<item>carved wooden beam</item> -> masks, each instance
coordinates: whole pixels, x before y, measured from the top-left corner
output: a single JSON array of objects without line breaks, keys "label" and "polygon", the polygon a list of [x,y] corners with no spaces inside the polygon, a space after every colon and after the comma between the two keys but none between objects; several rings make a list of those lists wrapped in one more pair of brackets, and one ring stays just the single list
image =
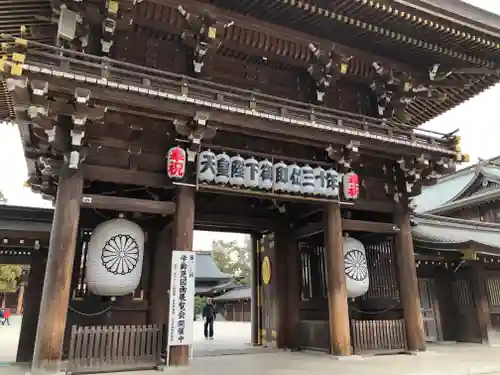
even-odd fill
[{"label": "carved wooden beam", "polygon": [[[313,43],[320,46],[331,46],[333,42],[274,24],[261,21],[255,18],[227,11],[205,3],[204,4],[191,0],[186,0],[181,3],[187,10],[195,12],[201,9],[206,10],[221,23],[227,24],[233,22],[233,26],[226,29],[225,36],[222,40],[222,45],[230,49],[241,52],[264,57],[284,62],[293,66],[301,66],[306,68],[312,56],[308,44]],[[336,44],[339,52],[347,56],[353,56],[352,65],[356,67],[354,73],[351,68],[350,74],[365,76],[369,75],[369,65],[373,61],[379,61],[403,71],[410,71],[412,70],[403,64],[397,63],[386,58],[378,56],[347,46]],[[150,19],[144,15],[139,14],[136,18],[135,23],[141,25],[179,35],[182,31],[181,24],[176,10],[179,2],[175,0],[148,0],[148,3],[153,3],[165,7],[165,12],[170,7],[172,13],[169,19],[170,23],[165,20],[157,21]]]},{"label": "carved wooden beam", "polygon": [[[362,140],[364,148],[385,152],[404,154],[415,154],[420,153],[418,149],[402,145],[392,144],[390,150],[382,140],[371,139],[365,143],[362,139],[352,135],[343,135],[313,127],[295,126],[277,121],[272,121],[265,118],[256,118],[236,113],[229,113],[216,109],[210,109],[206,111],[210,116],[211,121],[218,124],[217,128],[232,130],[238,127],[238,131],[249,128],[253,133],[262,132],[263,137],[265,132],[279,134],[284,137],[292,137],[317,141],[319,147],[335,143],[347,144],[353,140]],[[159,101],[149,96],[143,96],[129,92],[122,92],[118,96],[113,90],[88,85],[92,88],[92,96],[96,104],[107,105],[114,102],[116,110],[120,110],[118,105],[130,106],[130,102],[139,108],[161,112],[169,115],[173,113],[184,116],[192,116],[194,111],[193,106],[188,103],[176,102],[172,100]],[[51,90],[64,93],[71,90],[72,81],[64,82],[60,80],[49,79]],[[79,83],[80,87],[85,85]]]},{"label": "carved wooden beam", "polygon": [[110,196],[85,194],[82,199],[82,207],[120,211],[156,214],[164,216],[168,215],[172,215],[175,211],[176,206],[174,202],[166,201],[157,201],[141,199],[129,198]]}]

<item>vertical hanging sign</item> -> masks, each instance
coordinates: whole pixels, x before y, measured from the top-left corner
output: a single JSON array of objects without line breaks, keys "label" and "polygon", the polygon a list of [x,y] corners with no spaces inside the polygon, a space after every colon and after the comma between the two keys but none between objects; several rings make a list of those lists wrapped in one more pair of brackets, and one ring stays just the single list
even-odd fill
[{"label": "vertical hanging sign", "polygon": [[173,251],[172,257],[171,274],[168,332],[168,346],[177,345],[190,345],[193,341],[193,329],[195,301],[195,253],[191,251]]}]

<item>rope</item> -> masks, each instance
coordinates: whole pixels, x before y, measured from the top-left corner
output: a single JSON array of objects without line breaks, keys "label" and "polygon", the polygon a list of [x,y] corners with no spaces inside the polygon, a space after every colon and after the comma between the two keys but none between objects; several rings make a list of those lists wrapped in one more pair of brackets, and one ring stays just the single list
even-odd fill
[{"label": "rope", "polygon": [[85,313],[78,310],[77,310],[70,305],[68,305],[69,310],[70,310],[75,313],[80,315],[89,317],[98,316],[103,314],[107,312],[111,309],[112,305],[110,302],[110,305],[105,308],[104,310],[94,313]]},{"label": "rope", "polygon": [[374,312],[372,311],[364,311],[362,310],[349,305],[349,309],[353,310],[353,311],[369,315],[379,315],[384,313],[392,309],[399,304],[400,301],[398,299],[398,301],[388,307],[388,308]]}]

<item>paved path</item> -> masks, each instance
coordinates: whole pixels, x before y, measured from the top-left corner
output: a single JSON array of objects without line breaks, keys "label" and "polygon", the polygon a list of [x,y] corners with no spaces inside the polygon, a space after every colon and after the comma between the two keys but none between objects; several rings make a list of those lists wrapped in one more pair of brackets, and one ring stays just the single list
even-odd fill
[{"label": "paved path", "polygon": [[203,322],[197,320],[194,325],[193,352],[195,357],[201,356],[225,354],[233,354],[248,351],[251,337],[251,330],[249,322],[238,322],[216,321],[214,323],[214,340],[205,340],[203,333]]},{"label": "paved path", "polygon": [[[203,322],[197,320],[194,325],[193,352],[194,356],[201,356],[227,354],[233,354],[248,351],[250,339],[250,323],[245,323],[221,321],[216,321],[214,325],[214,331],[215,335],[214,340],[205,340],[203,333]],[[11,316],[11,326],[0,326],[0,364],[15,362],[22,316]]]},{"label": "paved path", "polygon": [[[249,348],[247,344],[250,336],[250,327],[248,323],[216,322],[214,341],[206,341],[203,336],[202,322],[195,322],[194,351],[195,357],[188,368],[171,368],[164,371],[173,375],[319,375],[327,374],[351,375],[477,375],[481,374],[500,375],[500,347],[489,347],[471,344],[430,345],[428,352],[416,356],[410,355],[393,355],[336,360],[330,356],[322,354],[305,352],[287,352],[262,348],[258,349]],[[11,327],[0,325],[0,358],[15,359],[16,337],[19,330],[20,320],[18,316]],[[27,369],[16,366],[0,368],[0,375],[24,375]],[[125,372],[123,375],[157,375],[156,371]],[[5,340],[13,340],[8,345],[4,345]],[[251,354],[235,354],[243,351]],[[217,355],[219,354],[233,354],[235,355]]]},{"label": "paved path", "polygon": [[10,326],[4,325],[0,325],[0,366],[2,363],[15,362],[22,317],[20,316],[11,316],[10,320],[11,324]]}]

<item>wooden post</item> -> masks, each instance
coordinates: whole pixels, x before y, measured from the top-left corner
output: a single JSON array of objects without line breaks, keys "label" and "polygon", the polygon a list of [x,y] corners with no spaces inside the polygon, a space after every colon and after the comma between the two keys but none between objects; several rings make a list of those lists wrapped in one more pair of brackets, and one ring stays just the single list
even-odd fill
[{"label": "wooden post", "polygon": [[16,314],[18,315],[22,314],[23,308],[24,293],[25,287],[23,283],[21,283],[18,294],[16,310]]},{"label": "wooden post", "polygon": [[32,251],[30,270],[27,289],[25,293],[26,297],[26,301],[22,318],[21,328],[17,353],[16,362],[31,362],[33,358],[34,345],[36,337],[37,325],[39,318],[40,307],[42,295],[42,291],[47,259],[47,247],[42,247],[41,249]]},{"label": "wooden post", "polygon": [[275,235],[275,243],[276,253],[275,268],[280,267],[275,271],[277,286],[278,312],[278,340],[277,344],[278,348],[294,348],[296,341],[296,332],[300,317],[300,262],[298,249],[293,228],[287,225],[282,225]]},{"label": "wooden post", "polygon": [[490,335],[492,328],[491,316],[486,287],[486,283],[484,273],[484,265],[480,262],[476,261],[472,263],[471,272],[471,284],[473,297],[475,306],[479,332],[479,336],[483,344],[488,344],[490,341]]},{"label": "wooden post", "polygon": [[260,332],[259,296],[260,274],[260,265],[258,257],[258,242],[261,236],[257,234],[252,234],[251,237],[251,307],[251,345],[261,345]]},{"label": "wooden post", "polygon": [[[300,256],[298,244],[293,233],[288,233],[287,238],[286,266],[287,270],[286,277],[286,320],[287,342],[288,348],[296,349],[297,345],[297,330],[299,325],[300,319],[301,287],[300,282],[301,278],[300,261]],[[293,231],[292,227],[290,230]]]},{"label": "wooden post", "polygon": [[70,292],[71,281],[80,211],[80,206],[82,198],[83,180],[81,173],[63,167],[59,180],[52,228],[49,246],[49,251],[43,287],[42,297],[32,365],[32,374],[45,373],[55,374],[60,371],[61,356]]},{"label": "wooden post", "polygon": [[330,203],[325,206],[324,230],[325,238],[324,237],[327,269],[328,298],[330,331],[331,354],[339,356],[346,356],[351,354],[350,332],[349,325],[349,316],[344,266],[343,241],[341,222],[341,215],[339,203]]},{"label": "wooden post", "polygon": [[275,287],[276,294],[275,294],[277,314],[277,320],[275,329],[277,332],[276,344],[277,348],[283,349],[288,347],[287,316],[287,283],[287,259],[288,243],[287,236],[290,236],[291,232],[289,227],[283,224],[282,224],[275,233],[274,238],[274,243],[275,255],[273,265],[273,270]]},{"label": "wooden post", "polygon": [[154,252],[151,258],[151,271],[149,299],[148,324],[155,324],[163,326],[164,337],[163,350],[166,350],[167,329],[169,314],[169,296],[168,291],[170,284],[173,237],[173,225],[167,225],[161,231],[156,234],[155,239]]},{"label": "wooden post", "polygon": [[[194,230],[195,206],[195,189],[187,186],[180,186],[178,190],[176,202],[177,206],[174,221],[174,242],[173,250],[188,251],[192,251]],[[186,345],[180,345],[176,346],[171,346],[169,356],[169,365],[188,365],[189,359],[189,347]]]},{"label": "wooden post", "polygon": [[396,236],[396,246],[395,251],[397,262],[399,285],[399,293],[402,306],[406,329],[408,348],[409,351],[421,351],[425,350],[425,336],[421,312],[415,259],[409,213],[407,209],[399,206],[395,216],[395,222],[400,230]]}]

